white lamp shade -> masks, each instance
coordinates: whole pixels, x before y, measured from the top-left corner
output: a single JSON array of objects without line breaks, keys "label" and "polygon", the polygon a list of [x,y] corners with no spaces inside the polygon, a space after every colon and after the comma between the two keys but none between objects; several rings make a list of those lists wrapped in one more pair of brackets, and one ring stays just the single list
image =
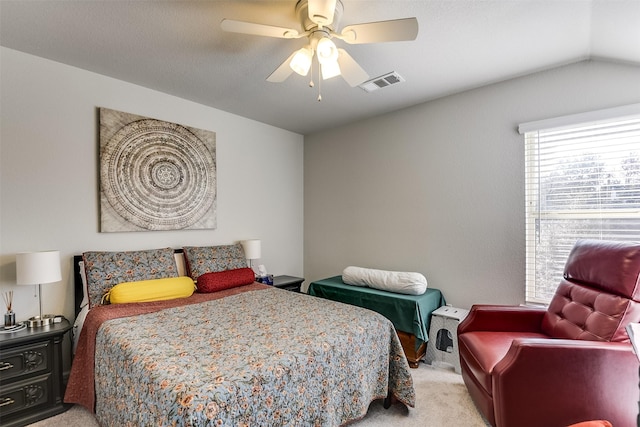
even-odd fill
[{"label": "white lamp shade", "polygon": [[59,251],[44,251],[42,252],[18,253],[16,256],[16,270],[17,284],[22,285],[30,285],[56,282],[61,281],[60,255]]},{"label": "white lamp shade", "polygon": [[311,50],[305,47],[306,48],[302,48],[296,52],[289,64],[292,70],[299,74],[303,76],[307,75],[311,66],[313,53]]},{"label": "white lamp shade", "polygon": [[341,70],[337,61],[327,62],[321,64],[322,79],[325,80],[335,77],[341,74]]},{"label": "white lamp shade", "polygon": [[257,259],[261,258],[261,241],[257,239],[251,240],[246,240],[242,242],[243,249],[244,249],[246,259]]},{"label": "white lamp shade", "polygon": [[328,62],[336,62],[338,58],[339,53],[335,44],[329,38],[323,37],[318,42],[316,50],[317,57],[320,64],[324,64]]}]

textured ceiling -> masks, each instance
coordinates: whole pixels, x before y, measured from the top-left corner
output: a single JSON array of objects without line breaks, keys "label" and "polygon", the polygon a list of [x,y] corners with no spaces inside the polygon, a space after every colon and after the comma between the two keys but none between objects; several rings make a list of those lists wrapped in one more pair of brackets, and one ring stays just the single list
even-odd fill
[{"label": "textured ceiling", "polygon": [[[337,40],[372,77],[395,71],[405,78],[405,82],[371,93],[349,86],[339,77],[309,87],[309,78],[292,74],[284,83],[270,83],[265,80],[293,51],[305,44],[304,40],[288,40],[222,32],[219,22],[224,18],[299,28],[295,13],[295,1],[76,1],[0,0],[0,45],[99,73],[303,134],[308,134],[413,105],[472,88],[586,59],[602,59],[640,64],[640,1],[636,0],[343,0],[344,13],[339,27],[351,24],[417,16],[420,29],[416,41],[360,45],[349,45]],[[316,100],[319,88],[322,93],[322,103]]]}]

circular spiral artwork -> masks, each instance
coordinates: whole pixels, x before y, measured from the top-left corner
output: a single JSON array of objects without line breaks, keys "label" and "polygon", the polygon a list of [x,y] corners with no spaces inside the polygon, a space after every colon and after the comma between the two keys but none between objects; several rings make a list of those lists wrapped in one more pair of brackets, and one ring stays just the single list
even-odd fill
[{"label": "circular spiral artwork", "polygon": [[201,221],[205,215],[209,214],[216,198],[216,186],[215,159],[210,149],[194,132],[180,125],[152,119],[141,119],[125,124],[115,132],[102,148],[101,159],[101,190],[112,209],[127,222],[146,230],[169,230],[189,228]]}]

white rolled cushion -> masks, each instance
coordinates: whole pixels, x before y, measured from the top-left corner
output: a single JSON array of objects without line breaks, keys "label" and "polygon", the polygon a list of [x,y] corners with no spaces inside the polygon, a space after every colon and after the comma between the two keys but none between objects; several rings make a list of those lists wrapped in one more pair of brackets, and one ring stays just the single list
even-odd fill
[{"label": "white rolled cushion", "polygon": [[352,266],[345,268],[342,275],[342,279],[344,283],[357,286],[366,286],[381,290],[411,295],[421,295],[425,293],[427,289],[427,281],[424,275],[414,272],[403,272],[389,271],[358,267]]}]

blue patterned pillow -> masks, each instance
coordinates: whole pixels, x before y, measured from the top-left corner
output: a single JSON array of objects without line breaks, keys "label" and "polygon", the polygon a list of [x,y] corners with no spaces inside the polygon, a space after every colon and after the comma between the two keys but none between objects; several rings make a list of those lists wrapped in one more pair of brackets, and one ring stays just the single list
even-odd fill
[{"label": "blue patterned pillow", "polygon": [[199,276],[207,273],[216,272],[244,268],[248,266],[242,245],[238,243],[233,245],[226,245],[202,247],[183,247],[188,273],[195,282]]},{"label": "blue patterned pillow", "polygon": [[169,248],[140,251],[110,252],[83,252],[90,308],[101,304],[102,296],[114,286],[120,283],[165,278],[178,277],[177,267],[174,256],[174,250]]}]

